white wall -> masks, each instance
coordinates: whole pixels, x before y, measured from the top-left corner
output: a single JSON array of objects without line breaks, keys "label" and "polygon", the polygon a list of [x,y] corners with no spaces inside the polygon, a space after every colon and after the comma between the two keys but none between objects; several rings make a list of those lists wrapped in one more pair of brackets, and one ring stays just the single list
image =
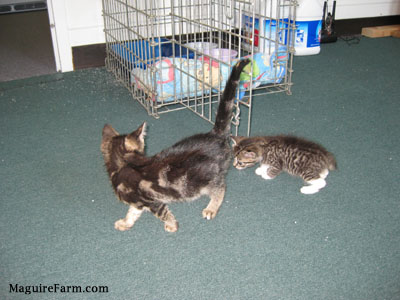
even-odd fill
[{"label": "white wall", "polygon": [[[58,69],[64,72],[73,70],[72,57],[72,47],[91,44],[104,43],[105,40],[103,30],[102,5],[102,0],[47,0],[49,8],[50,22],[56,26],[52,29],[53,39],[53,43],[55,43],[55,53]],[[395,15],[400,15],[400,0],[338,0],[336,10],[336,19],[362,18]],[[329,0],[330,8],[334,0]],[[323,0],[319,0],[322,4]]]},{"label": "white wall", "polygon": [[[364,18],[385,16],[396,15],[400,15],[400,0],[337,0],[336,15],[336,19],[343,19]],[[331,7],[333,1],[329,0],[329,6]]]},{"label": "white wall", "polygon": [[103,29],[102,4],[102,0],[47,0],[50,22],[52,29],[52,35],[57,67],[57,70],[64,72],[73,71],[72,51],[72,47],[93,44],[104,43],[105,39]]},{"label": "white wall", "polygon": [[105,41],[103,29],[102,4],[102,0],[68,0],[66,3],[66,12],[70,41],[72,46],[86,45],[89,44],[104,43]]}]

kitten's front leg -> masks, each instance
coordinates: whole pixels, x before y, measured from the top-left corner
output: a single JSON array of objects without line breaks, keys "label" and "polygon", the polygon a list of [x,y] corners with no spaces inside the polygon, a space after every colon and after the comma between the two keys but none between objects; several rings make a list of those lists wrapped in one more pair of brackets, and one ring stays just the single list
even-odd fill
[{"label": "kitten's front leg", "polygon": [[267,180],[272,179],[274,178],[268,175],[268,171],[270,167],[269,165],[265,164],[261,164],[255,171],[256,174]]},{"label": "kitten's front leg", "polygon": [[143,210],[138,209],[132,205],[131,205],[128,210],[126,217],[115,222],[114,227],[116,229],[121,231],[125,231],[131,228],[139,217],[140,217],[143,211]]},{"label": "kitten's front leg", "polygon": [[175,218],[174,216],[169,210],[168,206],[165,204],[158,203],[154,203],[150,208],[151,212],[158,218],[162,221],[164,222],[164,227],[165,231],[170,232],[176,232],[178,229],[178,223]]},{"label": "kitten's front leg", "polygon": [[255,170],[256,174],[267,180],[274,179],[281,171],[281,169],[275,167],[270,165],[265,164],[261,164],[261,166]]},{"label": "kitten's front leg", "polygon": [[216,216],[219,209],[223,201],[225,192],[225,186],[221,186],[213,191],[210,195],[211,200],[210,201],[206,208],[202,211],[203,218],[207,219],[208,220],[212,219]]}]

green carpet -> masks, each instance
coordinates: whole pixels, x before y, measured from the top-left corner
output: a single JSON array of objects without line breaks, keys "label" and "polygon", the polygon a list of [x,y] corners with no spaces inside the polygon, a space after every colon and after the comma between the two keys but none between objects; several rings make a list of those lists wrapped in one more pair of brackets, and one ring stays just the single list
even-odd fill
[{"label": "green carpet", "polygon": [[[254,174],[254,168],[241,171],[231,169],[228,175],[226,199],[216,219],[208,221],[202,219],[201,212],[208,202],[206,197],[191,203],[170,205],[181,226],[176,234],[165,233],[160,221],[147,212],[129,232],[119,232],[113,229],[114,222],[125,215],[127,207],[116,200],[105,172],[100,151],[101,129],[107,121],[122,133],[134,129],[144,121],[148,121],[147,152],[153,154],[186,136],[211,129],[211,125],[186,110],[165,114],[158,120],[149,117],[142,107],[132,99],[128,91],[118,85],[105,69],[93,69],[0,84],[0,166],[1,182],[0,222],[1,228],[0,299],[303,299],[361,300],[372,299],[400,299],[400,116],[400,39],[389,38],[373,39],[362,38],[359,44],[349,45],[342,41],[322,46],[320,55],[294,58],[293,95],[278,94],[261,96],[254,101],[252,134],[292,133],[318,141],[337,156],[339,170],[328,175],[327,186],[315,195],[304,195],[299,192],[302,180],[283,174],[269,182]],[[25,286],[108,286],[108,293],[35,293],[28,295],[10,292],[10,286]]]}]

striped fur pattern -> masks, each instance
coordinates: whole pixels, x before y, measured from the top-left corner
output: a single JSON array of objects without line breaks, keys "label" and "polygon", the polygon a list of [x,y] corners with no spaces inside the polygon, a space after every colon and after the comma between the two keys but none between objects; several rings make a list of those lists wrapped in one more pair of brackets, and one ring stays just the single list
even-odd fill
[{"label": "striped fur pattern", "polygon": [[316,143],[297,137],[281,135],[277,136],[237,137],[232,137],[233,145],[234,160],[233,165],[238,169],[243,169],[259,164],[255,172],[258,175],[267,180],[272,179],[284,171],[292,175],[299,176],[305,181],[306,185],[302,187],[300,191],[305,194],[313,194],[317,192],[327,184],[325,180],[330,170],[336,170],[336,161],[333,155],[320,145]]},{"label": "striped fur pattern", "polygon": [[188,137],[170,147],[151,157],[145,155],[145,147],[146,123],[142,124],[138,129],[128,135],[121,135],[109,125],[105,125],[103,129],[101,148],[107,170],[115,193],[120,200],[130,206],[126,217],[115,222],[114,228],[122,231],[130,229],[139,218],[143,211],[149,211],[164,223],[164,229],[169,232],[175,232],[178,228],[178,223],[168,207],[169,203],[189,201],[196,199],[203,195],[210,196],[210,201],[207,207],[202,212],[203,218],[210,219],[215,217],[223,201],[225,192],[225,176],[231,163],[232,155],[229,141],[230,127],[235,95],[242,69],[251,61],[243,60],[234,67],[221,98],[214,127],[210,132]]}]

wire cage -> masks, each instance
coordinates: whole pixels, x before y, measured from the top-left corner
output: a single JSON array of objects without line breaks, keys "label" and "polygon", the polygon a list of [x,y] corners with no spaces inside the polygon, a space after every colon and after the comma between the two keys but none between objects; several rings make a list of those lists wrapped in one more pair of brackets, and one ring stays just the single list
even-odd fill
[{"label": "wire cage", "polygon": [[103,0],[104,27],[106,42],[106,68],[130,91],[132,95],[147,111],[149,115],[159,118],[160,114],[181,109],[188,109],[213,124],[218,104],[232,67],[240,58],[249,57],[252,62],[241,76],[240,84],[235,102],[234,114],[232,119],[234,134],[250,134],[252,101],[255,96],[277,92],[291,93],[293,63],[296,0],[108,0]]}]

